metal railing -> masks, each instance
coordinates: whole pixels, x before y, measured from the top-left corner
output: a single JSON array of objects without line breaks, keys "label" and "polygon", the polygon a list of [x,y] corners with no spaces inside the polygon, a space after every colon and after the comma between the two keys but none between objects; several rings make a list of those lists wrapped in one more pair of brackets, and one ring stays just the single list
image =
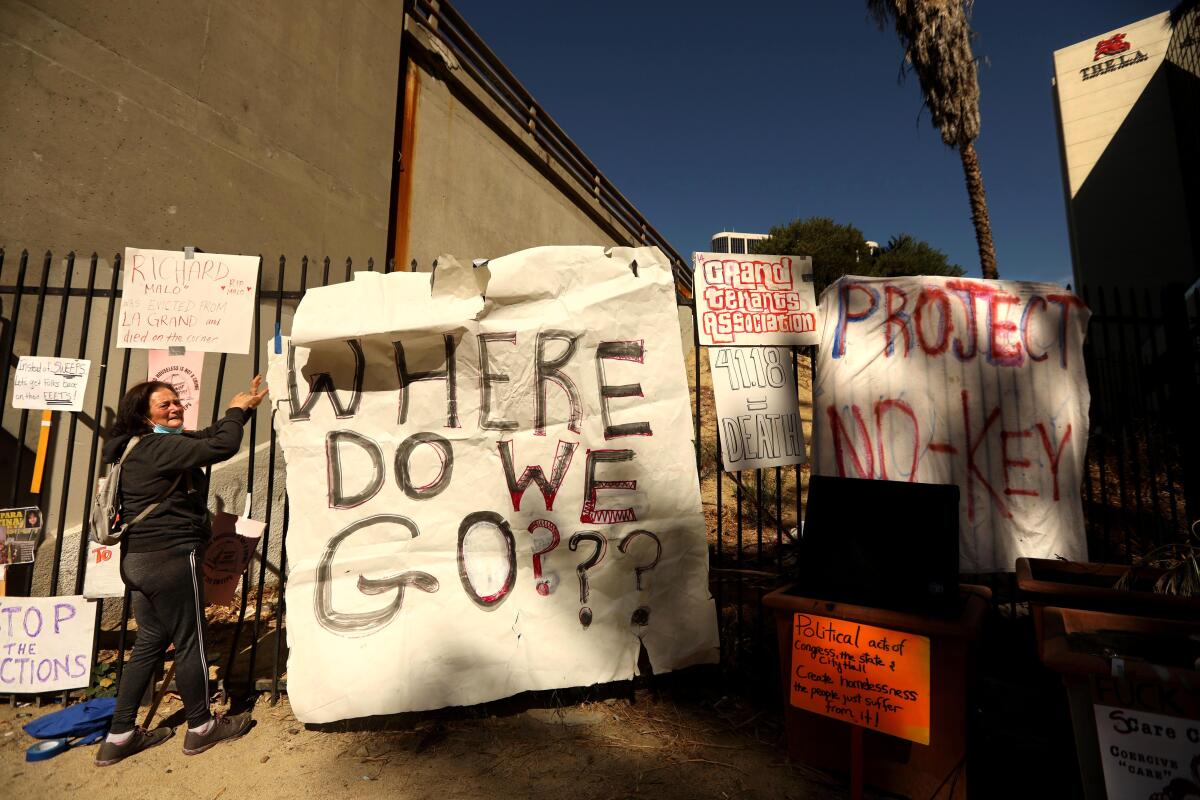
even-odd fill
[{"label": "metal railing", "polygon": [[690,297],[692,290],[691,265],[611,182],[539,104],[452,5],[436,0],[411,0],[409,11],[453,54],[460,67],[525,131],[577,182],[580,189],[593,198],[643,245],[657,246],[670,258],[678,289],[684,297]]},{"label": "metal railing", "polygon": [[[1126,563],[1158,544],[1180,539],[1199,509],[1187,494],[1199,451],[1195,446],[1196,356],[1183,319],[1167,301],[1154,306],[1145,294],[1094,289],[1089,301],[1094,310],[1084,351],[1092,394],[1091,428],[1083,490],[1089,552],[1093,560]],[[10,378],[20,355],[74,356],[99,362],[92,374],[97,391],[89,408],[52,427],[62,459],[49,462],[42,495],[53,499],[44,516],[53,540],[49,577],[37,590],[48,595],[82,593],[88,540],[81,534],[75,552],[67,549],[70,508],[86,508],[97,474],[105,414],[130,384],[144,379],[130,373],[131,349],[116,353],[115,330],[121,259],[107,263],[70,254],[59,264],[49,252],[38,260],[23,252],[15,262],[0,249],[0,390],[5,398],[2,464],[11,465],[0,490],[10,506],[42,504],[26,492],[31,461],[29,412],[7,407]],[[774,670],[773,636],[760,602],[763,595],[787,579],[795,562],[794,531],[803,517],[807,466],[727,473],[720,470],[711,388],[701,348],[694,348],[691,381],[697,466],[706,503],[712,591],[718,608],[723,664],[742,673]],[[244,485],[253,492],[256,480],[266,480],[266,529],[241,582],[236,615],[224,624],[227,634],[222,671],[227,686],[269,691],[273,703],[283,691],[287,501],[277,507],[270,501],[281,478],[274,428],[266,416],[249,423]],[[260,344],[308,289],[352,279],[354,263],[301,258],[298,265],[281,257],[269,262],[261,260],[253,334]],[[120,671],[129,643],[129,594],[121,600],[117,627],[102,629],[105,600],[97,616],[96,656],[103,649]],[[228,368],[261,373],[262,347],[247,355],[219,355],[212,396],[212,422],[216,421]],[[811,385],[815,348],[800,348],[793,352],[793,370],[799,386]],[[265,478],[255,470],[259,444],[267,445]],[[74,563],[74,581],[64,586],[64,568]],[[260,652],[260,644],[273,632],[271,652]],[[278,547],[277,563],[272,563],[273,543]]]}]

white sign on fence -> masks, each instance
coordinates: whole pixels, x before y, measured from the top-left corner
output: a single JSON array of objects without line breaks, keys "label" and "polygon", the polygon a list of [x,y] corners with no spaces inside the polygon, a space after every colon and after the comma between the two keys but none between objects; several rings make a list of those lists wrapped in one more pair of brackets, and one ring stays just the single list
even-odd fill
[{"label": "white sign on fence", "polygon": [[708,351],[714,392],[714,399],[723,470],[730,471],[802,464],[806,461],[804,437],[800,414],[791,350],[783,347],[709,347]]},{"label": "white sign on fence", "polygon": [[1099,752],[1108,798],[1186,798],[1200,795],[1200,721],[1168,716],[1145,711],[1094,704]]},{"label": "white sign on fence", "polygon": [[708,591],[707,547],[692,442],[692,423],[670,264],[656,248],[546,247],[491,260],[485,302],[472,270],[443,255],[435,273],[357,273],[353,282],[308,291],[295,314],[292,339],[271,360],[268,376],[286,465],[291,517],[288,539],[288,694],[298,719],[308,722],[480,703],[524,691],[578,686],[631,678],[643,643],[656,673],[718,659],[715,609]]},{"label": "white sign on fence", "polygon": [[794,346],[818,344],[819,339],[818,312],[813,283],[812,259],[806,256],[742,255],[697,252],[693,254],[694,287],[697,310],[697,331],[701,345],[771,345]]},{"label": "white sign on fence", "polygon": [[12,407],[18,409],[44,409],[76,412],[82,410],[90,367],[90,360],[48,357],[21,356],[14,374]]},{"label": "white sign on fence", "polygon": [[118,347],[156,350],[180,346],[190,351],[248,354],[254,316],[259,258],[250,256],[198,253],[189,258],[185,252],[126,248],[123,269],[123,292],[119,314]]},{"label": "white sign on fence", "polygon": [[960,561],[963,572],[1012,571],[1017,557],[1087,559],[1080,491],[1088,431],[1089,391],[1081,352],[1089,312],[1078,297],[1053,284],[927,277],[865,278],[846,276],[825,290],[821,299],[825,316],[813,396],[815,472],[828,475],[960,485]]},{"label": "white sign on fence", "polygon": [[95,613],[94,605],[81,596],[59,596],[55,597],[0,597],[0,693],[38,693],[64,690],[87,686],[90,680]]}]

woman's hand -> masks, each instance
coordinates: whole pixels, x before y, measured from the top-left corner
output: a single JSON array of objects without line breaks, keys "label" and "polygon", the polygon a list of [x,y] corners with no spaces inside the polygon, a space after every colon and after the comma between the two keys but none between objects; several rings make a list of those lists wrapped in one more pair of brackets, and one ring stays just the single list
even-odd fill
[{"label": "woman's hand", "polygon": [[230,400],[229,407],[232,408],[236,407],[247,411],[252,410],[258,406],[267,395],[268,391],[265,387],[260,392],[259,389],[262,383],[262,375],[257,375],[251,380],[250,390],[247,392],[241,392],[237,394]]}]

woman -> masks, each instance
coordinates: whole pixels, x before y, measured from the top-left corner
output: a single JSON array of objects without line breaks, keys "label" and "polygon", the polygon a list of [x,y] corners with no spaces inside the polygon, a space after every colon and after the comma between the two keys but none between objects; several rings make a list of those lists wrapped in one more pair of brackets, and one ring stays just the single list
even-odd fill
[{"label": "woman", "polygon": [[208,666],[204,651],[203,550],[210,534],[207,507],[208,484],[203,468],[230,458],[240,449],[243,426],[266,395],[261,376],[254,377],[249,391],[235,394],[223,419],[210,428],[195,432],[183,432],[184,407],[171,385],[155,381],[140,383],[127,391],[120,403],[104,449],[105,463],[119,461],[133,437],[142,437],[127,453],[121,470],[121,513],[130,519],[152,504],[159,503],[148,516],[128,529],[121,543],[121,576],[131,593],[133,612],[138,628],[136,643],[123,671],[111,730],[97,753],[96,764],[104,767],[171,738],[173,730],[164,726],[148,732],[134,724],[138,708],[155,671],[162,665],[168,645],[173,643],[176,682],[184,703],[188,726],[183,749],[186,755],[196,755],[218,743],[244,734],[252,724],[250,713],[213,716],[209,706]]}]

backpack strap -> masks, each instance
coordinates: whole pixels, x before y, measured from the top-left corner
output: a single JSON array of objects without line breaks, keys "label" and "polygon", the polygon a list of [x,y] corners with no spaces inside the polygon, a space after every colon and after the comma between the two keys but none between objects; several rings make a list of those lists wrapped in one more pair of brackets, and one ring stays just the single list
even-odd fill
[{"label": "backpack strap", "polygon": [[[158,497],[155,501],[140,512],[134,519],[130,521],[126,527],[130,527],[142,521],[157,509],[160,504],[175,490],[179,483],[183,473],[176,473],[175,479],[163,494]],[[135,436],[130,439],[122,455],[119,463],[123,463],[136,444],[143,438],[139,436]],[[189,487],[190,485],[190,474],[189,476]]]}]

